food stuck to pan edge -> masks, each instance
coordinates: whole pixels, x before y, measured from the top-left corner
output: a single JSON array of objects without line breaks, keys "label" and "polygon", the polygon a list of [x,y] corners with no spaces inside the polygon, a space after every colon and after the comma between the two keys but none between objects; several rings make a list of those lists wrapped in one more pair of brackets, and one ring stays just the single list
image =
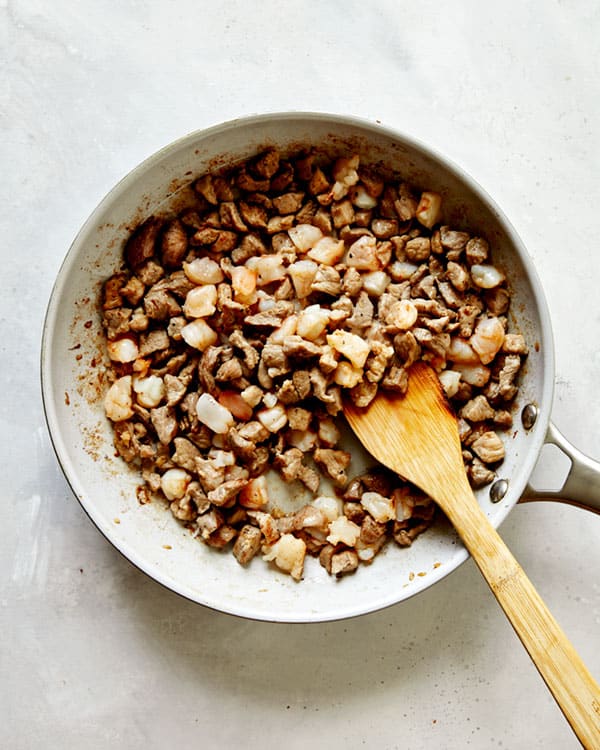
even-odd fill
[{"label": "food stuck to pan edge", "polygon": [[[300,581],[306,554],[315,555],[328,573],[338,578],[372,562],[387,542],[406,547],[434,521],[435,504],[417,489],[381,467],[353,477],[351,453],[341,448],[342,397],[366,408],[380,388],[405,393],[410,364],[422,359],[434,367],[458,416],[465,466],[474,489],[490,483],[506,452],[500,434],[512,427],[511,406],[518,392],[518,374],[528,350],[524,338],[509,327],[510,294],[503,271],[495,266],[486,239],[443,224],[443,196],[431,191],[417,191],[401,179],[389,179],[351,153],[332,161],[312,151],[284,157],[272,147],[234,168],[204,175],[193,182],[192,199],[177,214],[153,215],[134,230],[124,246],[124,266],[104,283],[101,303],[111,384],[104,399],[118,454],[140,472],[139,502],[164,501],[192,534],[216,550],[230,547],[242,566],[258,556]],[[302,485],[309,501],[293,513],[285,513],[269,498],[268,470],[275,470],[285,482]]]}]

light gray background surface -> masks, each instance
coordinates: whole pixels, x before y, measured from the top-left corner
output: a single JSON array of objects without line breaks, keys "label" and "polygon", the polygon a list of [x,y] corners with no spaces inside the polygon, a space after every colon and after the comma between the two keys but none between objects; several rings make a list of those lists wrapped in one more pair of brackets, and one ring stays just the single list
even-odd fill
[{"label": "light gray background surface", "polygon": [[[274,625],[246,621],[212,612],[178,598],[134,569],[95,530],[71,494],[51,450],[41,407],[38,366],[43,316],[54,278],[75,233],[104,194],[138,162],[182,134],[243,114],[290,109],[342,112],[379,120],[419,138],[457,162],[479,181],[508,214],[532,255],[547,294],[555,335],[557,367],[553,421],[582,450],[600,460],[600,241],[597,222],[600,202],[600,6],[592,0],[516,2],[384,2],[190,1],[0,0],[0,257],[0,419],[3,454],[0,563],[0,747],[13,749],[64,748],[286,747],[401,748],[516,748],[562,750],[579,746],[471,561],[419,597],[390,609],[350,621],[319,625]],[[500,531],[596,677],[600,677],[600,517],[571,507],[541,503],[515,509]],[[552,465],[535,473],[547,482]]]}]

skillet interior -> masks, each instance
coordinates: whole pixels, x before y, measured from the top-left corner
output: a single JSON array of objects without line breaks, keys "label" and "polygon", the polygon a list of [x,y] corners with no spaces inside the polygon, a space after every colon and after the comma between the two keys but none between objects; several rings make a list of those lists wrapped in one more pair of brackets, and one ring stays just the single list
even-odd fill
[{"label": "skillet interior", "polygon": [[[314,559],[307,560],[304,580],[299,584],[256,560],[246,569],[239,566],[232,555],[218,553],[197,542],[158,504],[139,506],[134,493],[139,480],[114,453],[111,428],[103,415],[100,317],[96,305],[101,282],[120,265],[123,240],[134,225],[149,214],[182,205],[189,182],[203,172],[243,160],[271,143],[286,151],[309,145],[334,153],[359,151],[362,162],[381,163],[417,187],[438,190],[444,197],[444,221],[471,230],[489,239],[495,263],[506,271],[513,296],[511,324],[525,334],[530,350],[516,407],[514,431],[506,439],[507,457],[498,474],[510,480],[509,492],[499,504],[491,503],[487,488],[478,493],[479,501],[495,527],[500,524],[523,492],[542,445],[549,418],[553,385],[553,354],[548,313],[537,276],[520,240],[502,213],[470,178],[420,143],[385,128],[348,117],[294,113],[256,116],[228,123],[183,138],[149,158],[126,177],[104,199],[78,234],[61,268],[48,307],[42,350],[42,384],[46,416],[56,453],[75,495],[100,531],[137,566],[169,588],[193,600],[222,611],[258,619],[303,622],[339,619],[382,608],[414,595],[454,570],[468,556],[452,530],[442,521],[419,538],[410,549],[400,549],[391,545],[370,565],[337,582],[329,578]],[[532,431],[524,431],[517,413],[529,401],[538,404],[541,413]]]}]

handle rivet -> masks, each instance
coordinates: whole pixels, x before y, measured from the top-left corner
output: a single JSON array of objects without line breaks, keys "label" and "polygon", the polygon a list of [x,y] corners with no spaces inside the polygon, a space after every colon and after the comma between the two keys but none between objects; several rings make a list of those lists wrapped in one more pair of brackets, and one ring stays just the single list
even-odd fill
[{"label": "handle rivet", "polygon": [[493,503],[497,503],[501,501],[505,496],[508,490],[509,484],[506,479],[500,479],[495,482],[490,488],[489,492],[490,498]]},{"label": "handle rivet", "polygon": [[521,420],[523,425],[526,430],[530,430],[534,425],[537,419],[538,415],[538,408],[532,403],[525,405],[522,411],[521,416]]}]

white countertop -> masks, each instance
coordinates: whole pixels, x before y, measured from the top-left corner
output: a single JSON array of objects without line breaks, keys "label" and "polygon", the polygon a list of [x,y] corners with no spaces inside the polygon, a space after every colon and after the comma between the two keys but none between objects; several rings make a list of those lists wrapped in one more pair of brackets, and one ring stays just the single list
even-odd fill
[{"label": "white countertop", "polygon": [[[292,109],[343,112],[379,120],[419,138],[460,164],[478,180],[507,213],[530,251],[547,294],[555,336],[557,368],[553,422],[582,451],[600,460],[600,314],[598,304],[600,244],[597,222],[600,199],[600,13],[596,2],[392,2],[249,2],[129,0],[125,2],[6,0],[0,4],[1,203],[0,390],[4,466],[1,519],[4,543],[0,547],[0,746],[14,750],[41,748],[99,748],[240,747],[446,748],[564,749],[580,747],[471,561],[423,594],[390,609],[353,620],[318,625],[278,625],[246,621],[204,609],[160,587],[121,557],[92,525],[67,487],[51,448],[42,413],[38,368],[42,321],[53,280],[76,231],[109,188],[146,156],[183,134],[246,113]],[[600,517],[572,507],[544,502],[516,507],[500,531],[597,679],[600,675]]]}]

